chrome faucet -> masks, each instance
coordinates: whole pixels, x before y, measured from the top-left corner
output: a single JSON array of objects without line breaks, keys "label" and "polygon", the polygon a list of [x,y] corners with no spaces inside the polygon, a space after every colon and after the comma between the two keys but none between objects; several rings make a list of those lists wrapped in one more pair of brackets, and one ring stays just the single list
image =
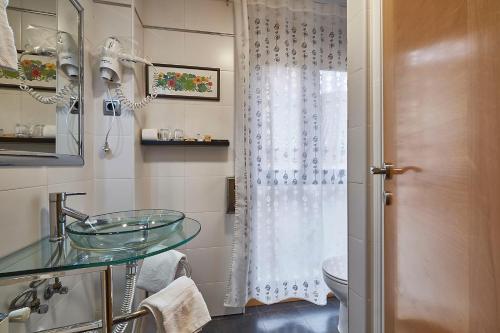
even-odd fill
[{"label": "chrome faucet", "polygon": [[66,206],[66,200],[68,196],[83,195],[87,193],[76,193],[56,192],[49,194],[49,208],[50,230],[50,241],[55,242],[62,241],[67,237],[66,230],[66,217],[69,216],[83,222],[88,220],[89,216],[85,214],[73,209]]}]

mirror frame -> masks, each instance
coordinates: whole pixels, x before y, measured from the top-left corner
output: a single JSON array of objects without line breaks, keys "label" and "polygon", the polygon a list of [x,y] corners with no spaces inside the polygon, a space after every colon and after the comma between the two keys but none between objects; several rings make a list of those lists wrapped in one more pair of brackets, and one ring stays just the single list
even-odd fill
[{"label": "mirror frame", "polygon": [[78,13],[78,34],[79,62],[79,76],[78,80],[79,84],[79,109],[78,120],[79,126],[78,141],[79,139],[78,155],[72,155],[52,153],[47,153],[11,150],[0,150],[0,167],[3,166],[84,166],[84,160],[84,34],[84,9],[78,0],[67,0],[74,6]]}]

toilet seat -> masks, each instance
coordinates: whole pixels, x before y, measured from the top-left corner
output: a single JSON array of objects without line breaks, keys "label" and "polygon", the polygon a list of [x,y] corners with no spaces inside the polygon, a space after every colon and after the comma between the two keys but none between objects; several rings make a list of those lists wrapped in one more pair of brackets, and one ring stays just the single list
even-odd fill
[{"label": "toilet seat", "polygon": [[334,276],[330,274],[326,271],[324,271],[324,275],[329,279],[334,281],[340,284],[347,285],[348,285],[348,281]]},{"label": "toilet seat", "polygon": [[328,259],[324,261],[323,266],[323,271],[326,276],[335,281],[339,283],[347,285],[348,281],[347,270],[347,256],[335,256]]},{"label": "toilet seat", "polygon": [[323,276],[326,284],[340,302],[338,331],[341,333],[348,333],[348,283],[347,276],[348,272],[347,267],[347,255],[344,256],[340,256],[332,257],[324,261],[323,266]]}]

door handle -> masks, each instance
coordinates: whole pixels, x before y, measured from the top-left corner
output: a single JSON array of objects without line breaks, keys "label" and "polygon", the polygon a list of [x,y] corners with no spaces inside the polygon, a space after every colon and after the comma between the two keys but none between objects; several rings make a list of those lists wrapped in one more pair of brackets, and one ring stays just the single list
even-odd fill
[{"label": "door handle", "polygon": [[392,163],[387,163],[385,161],[383,167],[379,167],[371,166],[370,169],[370,173],[373,175],[384,175],[384,176],[386,180],[390,180],[395,175],[404,173],[404,169],[395,167]]}]

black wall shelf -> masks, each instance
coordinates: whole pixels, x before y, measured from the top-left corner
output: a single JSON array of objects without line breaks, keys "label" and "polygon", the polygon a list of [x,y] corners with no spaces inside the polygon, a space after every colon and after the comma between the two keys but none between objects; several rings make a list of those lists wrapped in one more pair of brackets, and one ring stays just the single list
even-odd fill
[{"label": "black wall shelf", "polygon": [[54,137],[25,137],[5,136],[0,136],[0,143],[31,143],[35,144],[44,143],[48,143],[55,144],[56,140]]},{"label": "black wall shelf", "polygon": [[168,141],[148,140],[141,140],[141,145],[162,146],[220,146],[218,147],[226,146],[226,147],[230,145],[230,144],[229,140],[213,140],[209,142],[201,141],[203,142],[195,141]]}]

